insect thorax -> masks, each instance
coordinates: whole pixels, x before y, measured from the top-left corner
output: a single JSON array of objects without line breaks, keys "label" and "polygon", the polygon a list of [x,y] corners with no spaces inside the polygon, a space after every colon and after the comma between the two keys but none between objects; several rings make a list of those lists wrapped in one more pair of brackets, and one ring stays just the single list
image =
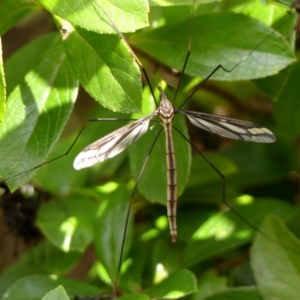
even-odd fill
[{"label": "insect thorax", "polygon": [[158,114],[160,118],[162,124],[169,124],[173,122],[174,116],[174,109],[172,104],[168,99],[166,95],[167,94],[162,93],[161,96],[161,100],[160,105],[158,109]]}]

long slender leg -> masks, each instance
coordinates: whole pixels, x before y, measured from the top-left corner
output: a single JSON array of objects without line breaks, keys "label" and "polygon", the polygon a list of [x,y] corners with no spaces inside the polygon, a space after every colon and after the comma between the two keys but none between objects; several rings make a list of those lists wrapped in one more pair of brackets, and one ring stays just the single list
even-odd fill
[{"label": "long slender leg", "polygon": [[132,190],[129,203],[128,206],[126,218],[126,221],[124,225],[124,233],[122,241],[122,245],[121,245],[119,262],[118,266],[118,270],[116,279],[114,283],[114,294],[116,294],[116,290],[122,263],[123,259],[123,255],[126,238],[127,231],[130,213],[132,205],[134,195],[135,195],[138,185],[140,181],[145,168],[147,164],[153,149],[156,143],[158,138],[162,131],[162,127],[157,134],[147,155],[145,159],[135,184]]}]

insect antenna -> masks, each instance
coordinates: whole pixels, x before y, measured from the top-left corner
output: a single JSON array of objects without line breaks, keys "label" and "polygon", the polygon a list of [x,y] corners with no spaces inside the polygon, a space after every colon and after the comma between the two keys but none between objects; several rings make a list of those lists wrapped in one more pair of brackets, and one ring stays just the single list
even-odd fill
[{"label": "insect antenna", "polygon": [[121,268],[123,261],[123,256],[126,238],[127,231],[129,222],[130,212],[132,207],[133,201],[133,199],[135,195],[140,181],[143,173],[147,164],[153,149],[163,129],[162,127],[157,134],[145,159],[142,167],[131,192],[130,198],[127,211],[126,218],[124,225],[124,232],[121,245],[119,262],[117,275],[114,284],[114,293],[116,297],[116,290],[121,270]]}]

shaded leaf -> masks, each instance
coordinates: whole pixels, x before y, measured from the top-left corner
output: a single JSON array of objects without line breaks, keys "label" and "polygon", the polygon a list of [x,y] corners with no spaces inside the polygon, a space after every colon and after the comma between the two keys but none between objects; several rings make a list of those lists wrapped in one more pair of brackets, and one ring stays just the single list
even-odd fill
[{"label": "shaded leaf", "polygon": [[202,300],[207,299],[206,297],[217,293],[226,291],[227,286],[226,281],[227,281],[225,277],[220,276],[216,275],[214,271],[210,270],[202,275],[198,283],[198,292],[194,294],[192,299],[195,300]]},{"label": "shaded leaf", "polygon": [[[32,275],[24,277],[18,280],[7,289],[4,296],[0,299],[17,300],[23,300],[27,299],[34,300],[40,300],[49,290],[54,289],[61,285],[66,290],[68,294],[72,294],[74,295],[78,294],[91,295],[97,294],[99,291],[98,289],[90,285],[71,279],[65,278],[61,278],[55,275],[43,275]],[[26,298],[23,296],[26,295]]]},{"label": "shaded leaf", "polygon": [[[22,259],[12,266],[2,271],[0,275],[0,295],[4,295],[6,289],[15,283],[19,279],[31,275],[42,274],[44,273],[49,274],[60,274],[68,272],[73,268],[75,264],[79,261],[80,257],[79,253],[65,253],[59,250],[45,241],[37,246],[26,253],[22,258]],[[94,290],[92,295],[98,292]],[[45,294],[46,292],[49,290],[45,290]]]},{"label": "shaded leaf", "polygon": [[[260,223],[267,213],[272,213],[286,219],[292,212],[292,207],[274,199],[259,199],[252,204],[244,205],[234,206],[234,211],[230,211],[223,213],[216,214],[211,217],[202,225],[198,229],[193,235],[191,240],[188,244],[183,254],[182,266],[192,266],[207,259],[245,244],[250,241],[256,228],[257,231]],[[269,236],[268,232],[261,231],[263,232],[263,238],[272,245],[275,242],[267,238]]]},{"label": "shaded leaf", "polygon": [[135,294],[131,293],[133,294],[128,294],[120,297],[117,299],[124,300],[149,300],[151,299],[147,296],[149,295],[139,293]]},{"label": "shaded leaf", "polygon": [[95,216],[95,207],[87,197],[75,195],[71,195],[63,199],[63,201],[58,200],[45,203],[39,212],[38,218],[37,222],[44,235],[54,244],[62,250],[66,252],[74,250],[83,252],[86,248],[93,238],[93,220]]},{"label": "shaded leaf", "polygon": [[299,98],[300,92],[300,88],[297,79],[300,75],[300,61],[292,65],[289,71],[288,77],[286,78],[284,86],[282,90],[275,105],[275,119],[277,123],[279,133],[283,138],[288,140],[292,140],[298,136],[300,132],[300,121],[299,123],[300,115]]},{"label": "shaded leaf", "polygon": [[233,289],[229,289],[226,291],[220,293],[216,293],[216,294],[205,298],[205,300],[219,300],[223,299],[230,300],[241,300],[239,299],[248,300],[263,300],[265,299],[261,297],[259,290],[255,287],[240,287]]},{"label": "shaded leaf", "polygon": [[1,21],[0,26],[0,35],[2,35],[9,30],[9,29],[23,18],[25,17],[30,13],[39,8],[39,5],[35,2],[31,1],[15,0],[8,0],[4,1],[0,1],[0,17]]},{"label": "shaded leaf", "polygon": [[[125,221],[128,213],[130,196],[129,191],[123,186],[114,182],[110,182],[105,185],[97,188],[103,200],[97,210],[96,215],[96,219],[94,223],[95,246],[97,257],[108,273],[112,282],[114,283],[117,275],[120,259],[120,254],[123,250],[123,258],[124,260],[129,250],[131,242],[132,219],[130,216],[127,224]],[[125,230],[125,226],[127,226],[127,232],[124,249],[122,246]]]},{"label": "shaded leaf", "polygon": [[195,275],[190,271],[186,269],[182,269],[170,274],[166,279],[154,286],[145,290],[145,292],[149,295],[151,299],[177,299],[188,295],[197,290],[196,279]]},{"label": "shaded leaf", "polygon": [[[246,16],[229,13],[218,13],[220,14],[207,15],[195,17],[193,21],[192,44],[191,55],[185,72],[192,76],[197,76],[206,77],[220,64],[229,71],[238,64],[238,68],[229,73],[219,69],[212,78],[216,80],[238,80],[259,78],[278,73],[282,69],[292,63],[295,59],[294,55],[289,46],[282,37],[266,26]],[[188,47],[188,41],[190,21],[188,20],[135,35],[130,41],[132,43],[139,48],[149,53],[154,57],[163,63],[178,70],[182,69]],[[272,60],[272,64],[268,63]]]},{"label": "shaded leaf", "polygon": [[256,234],[251,251],[251,265],[254,272],[255,279],[262,295],[265,300],[278,299],[296,299],[300,293],[299,288],[299,284],[300,265],[299,261],[300,247],[300,242],[288,229],[282,221],[277,216],[268,215],[266,217],[261,225],[260,230],[277,242],[271,242],[260,234]]}]

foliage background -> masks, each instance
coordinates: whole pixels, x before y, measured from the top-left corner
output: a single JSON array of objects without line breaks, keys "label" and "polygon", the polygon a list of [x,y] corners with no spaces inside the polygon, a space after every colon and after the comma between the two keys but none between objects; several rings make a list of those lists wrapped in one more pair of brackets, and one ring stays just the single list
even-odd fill
[{"label": "foliage background", "polygon": [[[143,1],[131,1],[104,1],[100,3],[123,33],[138,30],[125,36],[146,68],[154,90],[161,77],[168,83],[167,92],[171,100],[180,75],[173,69],[181,69],[186,55],[191,27],[191,55],[176,104],[182,103],[193,89],[220,63],[227,69],[236,68],[229,74],[220,70],[189,100],[188,109],[220,114],[257,122],[271,129],[277,137],[276,143],[268,145],[230,141],[184,125],[183,119],[178,121],[183,131],[189,131],[191,142],[226,176],[226,200],[234,211],[222,202],[222,181],[216,172],[174,132],[180,189],[178,213],[178,242],[171,244],[164,205],[165,193],[165,157],[163,136],[156,144],[134,199],[123,256],[122,270],[116,285],[116,295],[129,298],[174,298],[187,297],[195,299],[291,299],[299,296],[299,226],[298,191],[299,78],[300,67],[294,55],[294,15],[286,13],[287,7],[264,6],[258,1],[198,1],[194,19],[190,28],[192,1],[151,1],[150,6],[150,27],[147,26],[148,8]],[[153,101],[146,80],[141,81],[138,68],[124,44],[116,34],[105,14],[91,1],[46,1],[30,2],[10,0],[0,3],[0,29],[3,46],[4,67],[1,79],[0,172],[12,191],[27,183],[37,170],[13,177],[66,151],[88,118],[137,118],[136,112],[153,110]],[[5,252],[12,253],[13,243],[9,243],[5,229],[23,240],[23,247],[17,244],[18,261],[3,269],[0,275],[0,299],[75,299],[105,293],[110,294],[117,277],[121,245],[130,195],[145,156],[153,142],[153,133],[159,126],[155,125],[153,130],[122,154],[90,169],[77,172],[71,167],[75,156],[88,144],[123,125],[125,121],[90,123],[68,156],[41,167],[30,183],[14,193],[3,192],[1,203],[4,223],[2,265],[6,265]],[[45,238],[39,243],[40,235],[30,226],[35,223]],[[284,1],[285,6],[291,7],[291,2]],[[277,32],[268,29],[271,24]],[[19,253],[25,247],[27,251]]]}]

